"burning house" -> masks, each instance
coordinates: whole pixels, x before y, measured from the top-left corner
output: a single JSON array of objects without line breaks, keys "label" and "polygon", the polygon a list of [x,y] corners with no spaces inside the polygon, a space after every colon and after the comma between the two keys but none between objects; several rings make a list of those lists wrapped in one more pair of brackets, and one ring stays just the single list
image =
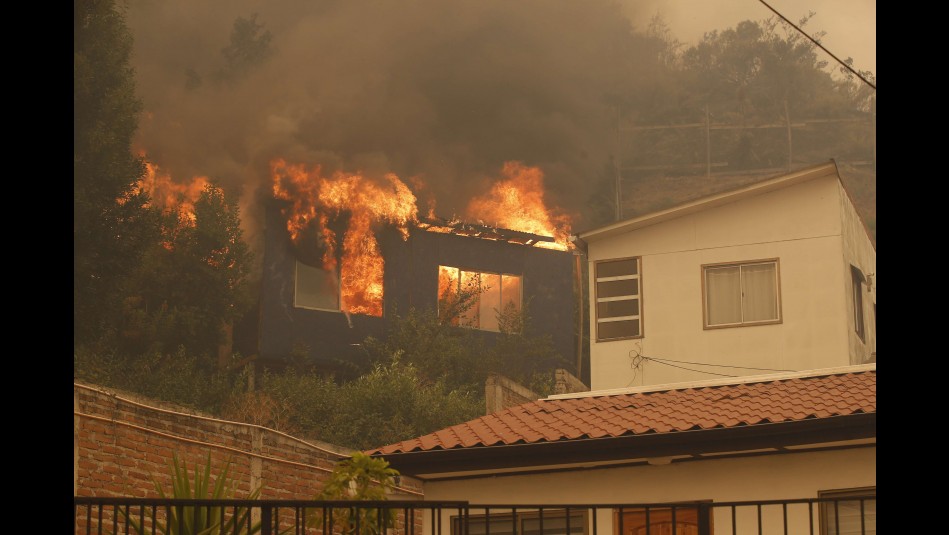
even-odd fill
[{"label": "burning house", "polygon": [[311,170],[279,160],[272,164],[274,188],[265,210],[263,270],[260,292],[258,348],[260,361],[278,363],[295,354],[326,370],[338,370],[346,362],[365,363],[367,356],[360,345],[367,336],[384,337],[391,319],[412,309],[439,310],[455,296],[474,290],[472,305],[453,320],[455,324],[471,328],[484,337],[496,336],[504,327],[498,322],[505,312],[527,312],[535,334],[549,334],[555,349],[567,362],[576,362],[577,301],[574,290],[576,260],[566,244],[566,230],[556,230],[541,205],[540,219],[551,230],[510,219],[512,215],[532,222],[528,183],[538,186],[539,170],[511,163],[504,167],[508,180],[497,185],[490,198],[473,200],[472,207],[482,203],[481,214],[492,209],[509,217],[499,220],[519,229],[439,219],[433,215],[418,217],[415,196],[394,174],[376,182],[357,175],[340,173],[322,178],[318,167]]}]

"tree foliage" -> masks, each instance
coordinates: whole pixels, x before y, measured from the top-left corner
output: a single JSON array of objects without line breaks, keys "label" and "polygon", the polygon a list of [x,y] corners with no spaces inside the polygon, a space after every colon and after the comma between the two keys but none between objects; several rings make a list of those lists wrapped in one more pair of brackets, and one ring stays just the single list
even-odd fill
[{"label": "tree foliage", "polygon": [[237,17],[234,22],[230,36],[230,43],[220,51],[224,59],[224,65],[218,73],[219,78],[226,81],[233,81],[245,75],[249,70],[263,62],[273,55],[274,51],[272,47],[273,34],[257,21],[256,13],[247,18]]},{"label": "tree foliage", "polygon": [[247,286],[247,275],[252,258],[240,227],[239,211],[236,205],[228,202],[222,189],[214,184],[208,184],[194,204],[194,219],[191,223],[177,211],[165,214],[162,239],[152,245],[135,275],[127,310],[122,348],[133,354],[151,351],[172,352],[181,346],[193,355],[209,358],[215,355],[223,337],[223,326],[232,321],[250,305],[250,298]]},{"label": "tree foliage", "polygon": [[[321,492],[316,495],[316,500],[355,500],[378,501],[387,500],[388,492],[396,487],[396,479],[399,475],[398,471],[389,467],[389,463],[382,458],[372,457],[357,451],[349,458],[341,461],[337,464]],[[395,525],[396,513],[395,509],[363,508],[331,508],[329,516],[324,516],[323,511],[317,508],[307,519],[307,525],[312,528],[322,528],[324,532],[331,531],[333,526],[339,526],[344,535],[374,535]]]},{"label": "tree foliage", "polygon": [[196,357],[188,353],[182,348],[172,352],[151,351],[137,355],[132,355],[112,349],[77,347],[74,351],[74,378],[98,385],[129,391],[155,399],[171,402],[219,415],[231,399],[246,390],[247,378],[240,371],[212,370]]},{"label": "tree foliage", "polygon": [[482,415],[484,406],[483,397],[477,392],[453,388],[443,380],[428,381],[416,366],[396,360],[389,363],[377,363],[369,373],[343,385],[341,389],[340,423],[334,433],[336,442],[362,449],[381,446],[423,435]]},{"label": "tree foliage", "polygon": [[77,0],[74,4],[74,334],[76,343],[90,342],[117,317],[124,294],[126,280],[150,243],[157,239],[157,215],[147,208],[147,195],[136,191],[136,185],[144,172],[143,160],[132,153],[131,142],[138,125],[137,115],[142,105],[135,95],[134,72],[129,63],[132,46],[132,37],[125,23],[125,16],[113,0]]},{"label": "tree foliage", "polygon": [[485,288],[475,285],[463,285],[455,291],[444,291],[440,297],[438,310],[412,308],[405,314],[393,311],[385,339],[367,338],[363,345],[372,363],[389,362],[396,360],[415,366],[427,381],[444,381],[449,389],[481,394],[488,374],[499,373],[526,384],[533,381],[537,373],[548,373],[552,378],[554,369],[571,366],[554,348],[550,335],[536,333],[530,321],[530,302],[525,302],[520,310],[512,308],[495,311],[499,328],[499,333],[490,333],[472,328],[466,314],[474,305]]},{"label": "tree foliage", "polygon": [[[773,175],[782,169],[835,159],[841,161],[870,161],[873,157],[870,115],[875,91],[844,69],[831,65],[826,55],[803,34],[777,18],[741,21],[733,27],[707,32],[698,43],[685,47],[672,36],[663,20],[657,17],[649,25],[644,43],[660,61],[651,65],[647,82],[633,86],[617,99],[618,120],[621,126],[621,147],[614,163],[622,170],[624,194],[645,189],[652,178],[705,174],[709,162],[714,173],[741,175]],[[603,224],[614,218],[616,173],[604,173],[590,203]],[[660,203],[660,208],[690,199],[667,182],[662,185],[672,190],[667,203]],[[814,16],[813,11],[796,22],[804,30]],[[825,32],[811,32],[820,41]],[[713,126],[708,132],[703,126],[709,122]],[[786,124],[791,123],[790,141]]]},{"label": "tree foliage", "polygon": [[336,444],[358,449],[366,449],[415,437],[474,418],[483,413],[484,399],[475,393],[448,388],[444,381],[428,381],[415,366],[395,360],[389,363],[379,363],[366,373],[353,380],[339,383],[330,377],[323,377],[314,372],[300,372],[290,369],[280,372],[265,372],[256,391],[233,398],[241,401],[228,407],[227,415],[285,431]]}]

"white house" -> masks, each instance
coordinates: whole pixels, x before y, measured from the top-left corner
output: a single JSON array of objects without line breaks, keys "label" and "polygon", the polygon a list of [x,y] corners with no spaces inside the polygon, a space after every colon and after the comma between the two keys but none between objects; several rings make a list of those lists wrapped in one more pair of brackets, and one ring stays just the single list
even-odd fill
[{"label": "white house", "polygon": [[573,238],[588,256],[590,289],[591,389],[597,390],[783,371],[798,371],[876,362],[876,249],[841,180],[834,161],[652,213],[580,233]]},{"label": "white house", "polygon": [[[876,533],[876,363],[832,369],[715,380],[691,384],[636,387],[620,392],[591,392],[557,395],[503,410],[426,435],[366,452],[387,459],[394,468],[421,480],[426,501],[464,500],[477,505],[500,504],[504,506],[471,507],[468,533],[514,535],[533,533],[565,535],[568,516],[572,533],[643,534],[648,524],[652,535],[671,534],[671,505],[677,503],[676,533],[687,535],[707,533],[862,533]],[[426,533],[461,533],[448,512],[438,521],[428,520]],[[832,502],[796,502],[792,500],[841,498],[872,495],[873,499]],[[635,504],[670,504],[653,508],[647,522],[644,508]],[[545,528],[539,529],[539,506],[545,509]]]},{"label": "white house", "polygon": [[557,395],[505,409],[430,434],[367,451],[388,460],[395,469],[422,480],[425,500],[463,500],[473,505],[465,511],[426,516],[424,532],[457,535],[685,535],[786,533],[876,534],[876,411],[875,248],[831,162],[579,234],[574,242],[589,255],[592,391]]}]

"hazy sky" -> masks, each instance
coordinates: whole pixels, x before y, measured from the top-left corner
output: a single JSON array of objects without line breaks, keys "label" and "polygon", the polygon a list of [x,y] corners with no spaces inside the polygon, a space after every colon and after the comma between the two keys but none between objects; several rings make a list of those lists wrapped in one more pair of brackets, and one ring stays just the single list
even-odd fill
[{"label": "hazy sky", "polygon": [[[876,76],[876,0],[764,0],[773,8],[795,23],[811,11],[816,13],[804,28],[810,36],[819,31],[828,32],[820,43],[843,61],[852,56],[856,70],[871,70]],[[639,13],[644,11],[643,6],[653,13],[659,12],[677,38],[688,44],[695,44],[707,31],[732,27],[742,20],[759,20],[773,16],[772,12],[758,0],[623,0],[624,4]],[[835,61],[821,52],[830,62]]]}]

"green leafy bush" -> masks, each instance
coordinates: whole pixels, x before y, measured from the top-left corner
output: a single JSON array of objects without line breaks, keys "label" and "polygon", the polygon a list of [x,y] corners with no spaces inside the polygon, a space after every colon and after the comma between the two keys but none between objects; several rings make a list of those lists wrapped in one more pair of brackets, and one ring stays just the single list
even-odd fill
[{"label": "green leafy bush", "polygon": [[[369,456],[357,451],[350,458],[339,462],[334,469],[323,490],[315,498],[319,500],[357,500],[378,501],[387,500],[387,493],[396,486],[395,478],[400,475],[398,471],[389,467],[389,463],[383,459]],[[323,510],[316,510],[307,517],[308,527],[329,529],[340,528],[344,535],[374,535],[383,530],[394,527],[396,519],[396,510],[389,509],[348,507],[330,509],[330,514],[326,517]]]}]

